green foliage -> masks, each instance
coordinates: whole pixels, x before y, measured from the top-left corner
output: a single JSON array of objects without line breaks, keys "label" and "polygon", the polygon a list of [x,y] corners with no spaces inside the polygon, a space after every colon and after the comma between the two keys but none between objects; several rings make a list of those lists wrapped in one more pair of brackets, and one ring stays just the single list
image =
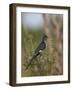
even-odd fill
[{"label": "green foliage", "polygon": [[[62,69],[63,70],[62,66],[63,62],[62,57],[63,59],[62,54],[62,50],[61,52],[61,56],[59,56],[59,51],[57,47],[57,42],[58,44],[57,39],[56,30],[54,30],[55,27],[51,24],[53,23],[49,24],[49,27],[48,27],[50,31],[50,38],[51,42],[50,42],[52,46],[51,46],[53,50],[53,51],[50,56],[49,47],[47,46],[46,48],[43,52],[41,56],[38,56],[38,57],[34,59],[29,68],[25,71],[26,66],[29,64],[30,60],[31,59],[33,55],[35,50],[39,44],[41,40],[43,33],[44,29],[43,31],[42,29],[38,27],[39,28],[28,28],[22,27],[22,32],[21,30],[22,34],[21,32],[22,36],[21,38],[22,42],[21,40],[22,44],[21,42],[22,51],[21,49],[22,55],[21,53],[22,57],[22,60],[21,58],[22,62],[21,73],[22,77],[25,77],[30,76],[28,77],[35,76],[42,76],[55,75],[59,75],[63,74],[63,73]],[[63,34],[62,36],[63,31],[63,27],[61,24],[61,28],[59,30],[60,34],[59,39],[60,40],[61,40],[62,38],[62,42],[60,41],[60,42],[61,46],[63,43]],[[57,20],[58,22],[58,17]],[[60,62],[61,60],[61,64]]]},{"label": "green foliage", "polygon": [[[48,48],[45,49],[41,56],[39,56],[34,60],[30,66],[27,71],[24,71],[24,69],[28,64],[30,60],[31,56],[32,57],[35,50],[39,44],[41,40],[42,36],[42,30],[41,29],[37,30],[30,30],[23,28],[22,29],[22,77],[27,76],[42,76],[51,75],[51,71],[53,63],[54,63],[53,60],[51,60],[49,55]],[[54,43],[54,38],[53,41]]]}]

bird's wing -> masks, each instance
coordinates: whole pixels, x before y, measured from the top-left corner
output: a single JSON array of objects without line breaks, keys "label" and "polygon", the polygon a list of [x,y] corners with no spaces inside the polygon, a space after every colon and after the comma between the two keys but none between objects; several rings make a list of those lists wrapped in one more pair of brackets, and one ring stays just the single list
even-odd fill
[{"label": "bird's wing", "polygon": [[41,50],[45,49],[46,46],[44,42],[41,42],[37,48],[36,47],[35,53],[37,53]]}]

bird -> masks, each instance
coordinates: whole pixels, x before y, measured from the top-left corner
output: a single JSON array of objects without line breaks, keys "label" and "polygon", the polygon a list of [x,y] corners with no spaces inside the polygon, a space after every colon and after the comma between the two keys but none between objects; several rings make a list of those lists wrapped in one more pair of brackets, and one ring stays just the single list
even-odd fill
[{"label": "bird", "polygon": [[40,43],[36,49],[35,50],[34,54],[30,60],[30,61],[25,70],[27,70],[31,64],[34,59],[38,56],[41,55],[41,54],[46,47],[46,43],[48,36],[47,35],[43,35],[42,39]]}]

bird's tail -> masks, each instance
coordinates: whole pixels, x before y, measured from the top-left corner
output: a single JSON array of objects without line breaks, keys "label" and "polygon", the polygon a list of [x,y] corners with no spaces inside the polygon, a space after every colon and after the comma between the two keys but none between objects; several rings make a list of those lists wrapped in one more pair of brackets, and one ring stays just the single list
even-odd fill
[{"label": "bird's tail", "polygon": [[25,69],[25,71],[28,69],[34,59],[36,58],[37,54],[35,55],[31,58],[29,63]]}]

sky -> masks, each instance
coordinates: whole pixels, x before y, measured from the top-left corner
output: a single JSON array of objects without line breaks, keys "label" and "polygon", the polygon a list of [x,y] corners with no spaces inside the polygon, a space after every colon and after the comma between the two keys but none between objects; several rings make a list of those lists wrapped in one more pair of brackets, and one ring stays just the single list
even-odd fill
[{"label": "sky", "polygon": [[23,26],[33,28],[34,27],[35,28],[44,26],[43,25],[43,21],[42,14],[39,14],[35,13],[37,14],[31,13],[24,13],[22,12],[21,16],[22,14],[22,24]]}]

